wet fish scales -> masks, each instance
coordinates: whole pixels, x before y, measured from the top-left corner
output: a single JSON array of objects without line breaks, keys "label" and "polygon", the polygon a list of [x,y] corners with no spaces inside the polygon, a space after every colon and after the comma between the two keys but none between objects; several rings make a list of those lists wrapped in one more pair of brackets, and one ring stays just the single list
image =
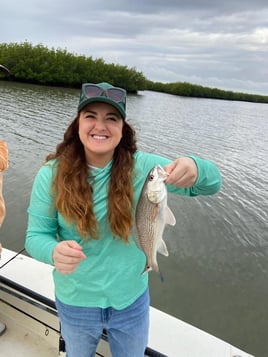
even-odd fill
[{"label": "wet fish scales", "polygon": [[153,270],[159,273],[159,267],[157,261],[157,252],[158,252],[165,256],[169,255],[166,245],[162,237],[166,223],[173,225],[176,223],[175,217],[167,205],[167,193],[166,186],[164,182],[167,176],[167,174],[161,166],[157,166],[152,169],[148,175],[144,185],[142,191],[137,207],[136,214],[136,240],[138,245],[146,256],[146,264],[143,273]]}]

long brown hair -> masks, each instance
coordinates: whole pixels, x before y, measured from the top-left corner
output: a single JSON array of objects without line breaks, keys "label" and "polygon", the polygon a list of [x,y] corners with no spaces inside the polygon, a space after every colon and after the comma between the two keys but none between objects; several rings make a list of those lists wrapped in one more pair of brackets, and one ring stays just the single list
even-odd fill
[{"label": "long brown hair", "polygon": [[[79,119],[78,115],[69,126],[66,131],[62,142],[57,145],[55,152],[50,154],[46,157],[46,161],[53,159],[57,159],[58,163],[57,170],[52,186],[52,192],[54,199],[54,205],[68,223],[76,223],[79,234],[86,240],[99,238],[98,229],[98,223],[94,214],[92,193],[93,189],[88,181],[89,169],[87,164],[83,145],[80,140],[78,133]],[[135,129],[124,120],[121,140],[115,150],[111,170],[111,174],[108,195],[108,218],[111,230],[114,236],[118,237],[127,242],[133,222],[133,195],[132,172],[134,161],[133,155],[137,149]]]}]

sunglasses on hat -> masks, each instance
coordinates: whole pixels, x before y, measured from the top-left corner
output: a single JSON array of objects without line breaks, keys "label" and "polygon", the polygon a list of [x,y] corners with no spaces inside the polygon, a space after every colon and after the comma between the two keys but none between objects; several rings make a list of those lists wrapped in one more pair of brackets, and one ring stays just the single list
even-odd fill
[{"label": "sunglasses on hat", "polygon": [[82,91],[85,97],[88,98],[102,96],[109,98],[114,101],[118,103],[123,102],[125,103],[126,97],[126,92],[124,89],[117,87],[107,88],[105,89],[96,84],[92,84],[88,83],[82,85]]}]

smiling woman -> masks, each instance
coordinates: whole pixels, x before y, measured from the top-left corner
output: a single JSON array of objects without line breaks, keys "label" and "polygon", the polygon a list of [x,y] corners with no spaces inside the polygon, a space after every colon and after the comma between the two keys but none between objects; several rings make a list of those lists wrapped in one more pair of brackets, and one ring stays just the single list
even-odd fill
[{"label": "smiling woman", "polygon": [[116,108],[109,104],[96,102],[87,105],[80,113],[79,124],[79,136],[81,141],[84,146],[87,163],[92,166],[102,168],[108,164],[108,162],[112,160],[115,148],[119,143],[122,137],[123,120]]},{"label": "smiling woman", "polygon": [[161,165],[168,174],[165,182],[169,191],[179,195],[190,196],[215,194],[221,188],[221,176],[218,169],[212,162],[196,157],[182,157],[173,161],[166,157],[137,150],[135,131],[126,119],[126,91],[107,83],[91,84],[83,84],[77,110],[77,114],[65,132],[63,140],[57,147],[55,152],[47,156],[46,162],[39,171],[35,179],[30,200],[26,247],[28,253],[38,260],[54,266],[53,274],[55,287],[56,303],[68,357],[76,357],[95,356],[97,345],[104,328],[107,334],[113,357],[144,357],[144,352],[148,343],[150,302],[148,284],[148,273],[142,274],[146,261],[145,255],[136,242],[133,232],[137,204],[148,173],[154,166]]}]

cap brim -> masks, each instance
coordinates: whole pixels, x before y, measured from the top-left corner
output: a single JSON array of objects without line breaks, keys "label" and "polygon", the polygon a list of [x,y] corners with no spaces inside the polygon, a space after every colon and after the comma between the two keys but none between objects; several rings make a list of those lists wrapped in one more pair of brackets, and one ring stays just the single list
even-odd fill
[{"label": "cap brim", "polygon": [[120,105],[109,98],[104,96],[103,97],[97,96],[96,97],[92,97],[85,100],[79,104],[78,108],[78,112],[80,111],[86,106],[91,103],[96,102],[101,102],[109,104],[116,108],[124,120],[126,116],[125,110],[124,112],[123,108]]}]

